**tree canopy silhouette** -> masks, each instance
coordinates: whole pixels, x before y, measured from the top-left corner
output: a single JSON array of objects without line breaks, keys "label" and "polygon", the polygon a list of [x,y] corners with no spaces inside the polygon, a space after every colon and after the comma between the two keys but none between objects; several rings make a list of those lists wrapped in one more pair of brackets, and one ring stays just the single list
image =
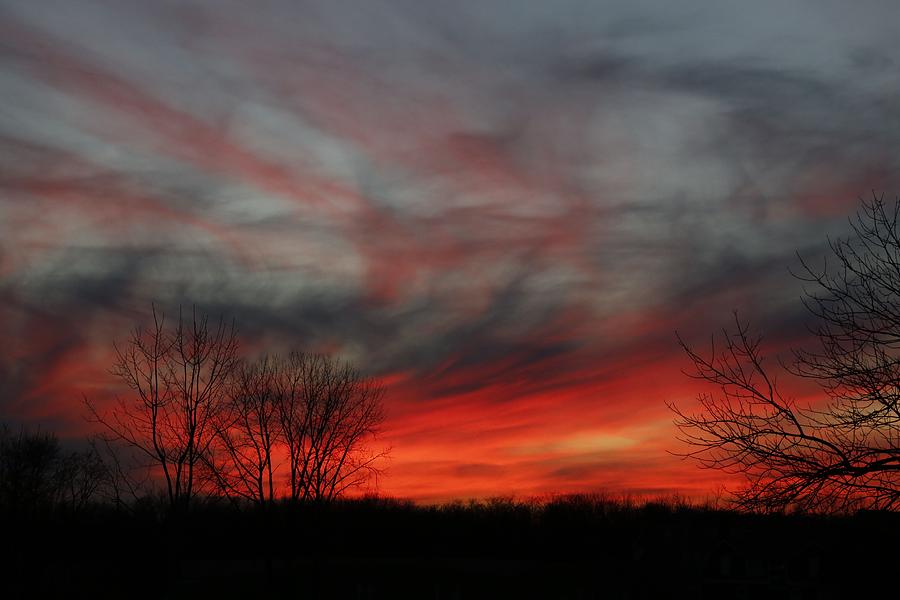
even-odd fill
[{"label": "tree canopy silhouette", "polygon": [[208,316],[194,309],[188,317],[180,314],[177,322],[168,328],[165,316],[154,307],[152,328],[136,327],[125,344],[115,346],[115,361],[111,371],[133,392],[130,398],[121,400],[111,414],[103,414],[86,398],[92,419],[102,425],[112,440],[123,442],[149,460],[149,466],[160,470],[170,508],[174,510],[187,508],[204,480],[201,471],[206,465],[204,458],[216,438],[215,422],[227,406],[227,387],[238,362],[236,330],[233,323],[228,325],[223,318],[211,326]]},{"label": "tree canopy silhouette", "polygon": [[[297,501],[329,501],[381,474],[379,462],[388,452],[370,447],[384,418],[383,405],[384,389],[378,380],[364,375],[352,365],[330,356],[295,352],[282,359],[275,354],[252,361],[239,357],[235,326],[220,319],[214,324],[196,309],[169,327],[163,314],[153,307],[151,327],[137,327],[125,343],[116,345],[113,372],[130,391],[111,412],[101,412],[90,399],[85,399],[91,419],[104,427],[106,448],[114,442],[132,449],[163,484],[170,511],[186,510],[197,493],[210,494],[267,506],[282,494]],[[114,452],[107,466],[117,499],[124,489],[136,494]],[[286,464],[288,473],[281,478],[278,469]]]},{"label": "tree canopy silhouette", "polygon": [[[217,438],[207,455],[208,472],[222,494],[264,505],[273,501],[281,487],[287,487],[285,496],[294,501],[330,501],[352,488],[360,486],[381,473],[379,462],[389,452],[371,447],[384,417],[383,406],[384,387],[375,379],[364,376],[350,364],[326,355],[292,352],[285,358],[267,355],[254,362],[243,361],[235,371],[227,406],[216,421]],[[287,465],[286,485],[278,486],[279,467]]]},{"label": "tree canopy silhouette", "polygon": [[77,511],[96,499],[101,487],[105,485],[107,476],[102,460],[94,448],[77,451],[64,451],[54,433],[28,431],[23,428],[14,434],[6,423],[0,423],[0,512],[19,518],[31,518],[55,509]]},{"label": "tree canopy silhouette", "polygon": [[226,409],[220,413],[215,422],[217,441],[206,458],[209,472],[218,490],[228,496],[248,500],[261,505],[274,500],[276,496],[275,472],[277,468],[273,455],[283,437],[278,426],[278,410],[282,398],[277,382],[279,363],[276,358],[265,357],[256,362],[241,361],[232,378]]},{"label": "tree canopy silhouette", "polygon": [[694,367],[692,376],[718,386],[719,394],[701,394],[697,412],[686,412],[671,403],[682,440],[692,447],[685,455],[697,459],[702,466],[745,475],[746,486],[734,492],[737,505],[747,509],[769,511],[792,509],[832,512],[862,508],[893,509],[900,507],[900,230],[900,202],[888,203],[878,196],[863,202],[856,216],[850,220],[850,236],[829,241],[830,255],[820,269],[801,258],[801,270],[793,275],[811,286],[802,301],[815,322],[812,331],[818,341],[816,349],[794,351],[792,360],[783,366],[789,373],[818,382],[825,395],[821,402],[802,406],[781,392],[776,377],[760,352],[760,341],[736,315],[736,330],[726,331],[705,356],[678,338]]},{"label": "tree canopy silhouette", "polygon": [[282,436],[288,452],[291,500],[327,501],[379,474],[378,460],[386,456],[388,450],[374,451],[366,442],[376,435],[384,417],[383,404],[384,388],[378,381],[364,376],[352,365],[321,354],[292,353],[281,365],[276,379],[279,398],[278,413]]}]

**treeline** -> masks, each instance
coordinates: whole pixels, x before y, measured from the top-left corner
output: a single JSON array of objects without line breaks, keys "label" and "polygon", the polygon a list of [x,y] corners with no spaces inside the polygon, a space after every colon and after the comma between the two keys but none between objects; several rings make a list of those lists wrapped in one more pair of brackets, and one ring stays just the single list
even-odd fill
[{"label": "treeline", "polygon": [[[299,598],[589,598],[852,597],[892,569],[897,556],[892,541],[900,531],[900,514],[864,512],[846,516],[748,514],[674,501],[628,502],[601,496],[567,496],[534,501],[498,499],[427,506],[377,497],[338,499],[328,503],[275,501],[262,510],[219,498],[198,498],[188,510],[189,518],[172,519],[164,503],[140,502],[127,512],[106,504],[89,504],[76,513],[58,513],[31,523],[5,523],[7,545],[18,549],[6,589],[20,592],[9,597],[33,597],[36,592],[83,591],[113,597],[258,597],[262,594]],[[851,566],[864,559],[864,570]]]}]

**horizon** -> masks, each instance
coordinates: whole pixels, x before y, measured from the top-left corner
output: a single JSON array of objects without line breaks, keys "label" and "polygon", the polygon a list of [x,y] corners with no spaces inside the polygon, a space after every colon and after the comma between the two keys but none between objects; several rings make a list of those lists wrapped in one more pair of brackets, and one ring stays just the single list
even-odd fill
[{"label": "horizon", "polygon": [[[383,1],[340,7],[328,2],[274,2],[252,7],[240,3],[0,2],[0,391],[0,421],[52,431],[71,444],[97,430],[85,417],[82,394],[105,408],[126,392],[111,374],[113,345],[150,317],[152,302],[170,315],[187,306],[236,321],[242,356],[307,350],[347,360],[385,384],[384,419],[378,439],[392,449],[378,493],[423,504],[456,499],[601,493],[708,498],[741,479],[682,460],[669,402],[690,408],[709,386],[682,373],[692,367],[675,334],[700,348],[738,313],[763,335],[769,361],[811,343],[796,255],[817,264],[828,252],[828,237],[846,236],[861,199],[900,193],[897,61],[888,44],[900,5],[762,2],[752,6],[570,1],[548,5]],[[803,404],[824,398],[811,382],[784,378],[785,390]]]}]

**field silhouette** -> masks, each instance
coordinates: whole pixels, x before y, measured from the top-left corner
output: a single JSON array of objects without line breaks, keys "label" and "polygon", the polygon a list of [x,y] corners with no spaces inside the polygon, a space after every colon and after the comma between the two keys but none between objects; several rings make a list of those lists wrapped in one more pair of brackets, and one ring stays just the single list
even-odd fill
[{"label": "field silhouette", "polygon": [[144,499],[126,511],[107,504],[92,504],[75,511],[62,507],[23,518],[4,513],[5,598],[81,595],[92,597],[213,598],[277,597],[326,599],[397,598],[725,598],[837,598],[854,596],[892,570],[897,554],[893,541],[900,532],[900,514],[877,512],[832,516],[739,513],[672,500],[636,503],[593,494],[526,502],[505,498],[430,506],[381,497],[345,499],[329,503],[275,503],[265,509],[207,499],[196,503],[187,514],[173,516],[165,510],[165,500]]}]

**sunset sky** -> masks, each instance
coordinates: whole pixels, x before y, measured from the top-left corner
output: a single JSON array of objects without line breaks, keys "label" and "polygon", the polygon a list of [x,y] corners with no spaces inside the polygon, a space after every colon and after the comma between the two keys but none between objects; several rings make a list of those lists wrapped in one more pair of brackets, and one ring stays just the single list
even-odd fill
[{"label": "sunset sky", "polygon": [[[380,492],[426,501],[462,497],[588,491],[708,495],[725,479],[668,454],[680,449],[666,400],[688,407],[703,386],[681,374],[689,366],[674,333],[700,346],[738,310],[778,353],[806,342],[796,252],[815,261],[826,253],[826,236],[842,234],[862,195],[900,193],[900,62],[895,41],[900,2],[654,2],[398,1],[319,2],[0,0],[0,420],[51,429],[69,441],[88,434],[81,395],[108,402],[120,391],[110,373],[112,343],[148,317],[152,300],[170,312],[192,304],[236,319],[246,355],[294,349],[335,353],[385,381],[387,418],[381,440],[393,450]],[[811,392],[784,380],[799,396]]]}]

